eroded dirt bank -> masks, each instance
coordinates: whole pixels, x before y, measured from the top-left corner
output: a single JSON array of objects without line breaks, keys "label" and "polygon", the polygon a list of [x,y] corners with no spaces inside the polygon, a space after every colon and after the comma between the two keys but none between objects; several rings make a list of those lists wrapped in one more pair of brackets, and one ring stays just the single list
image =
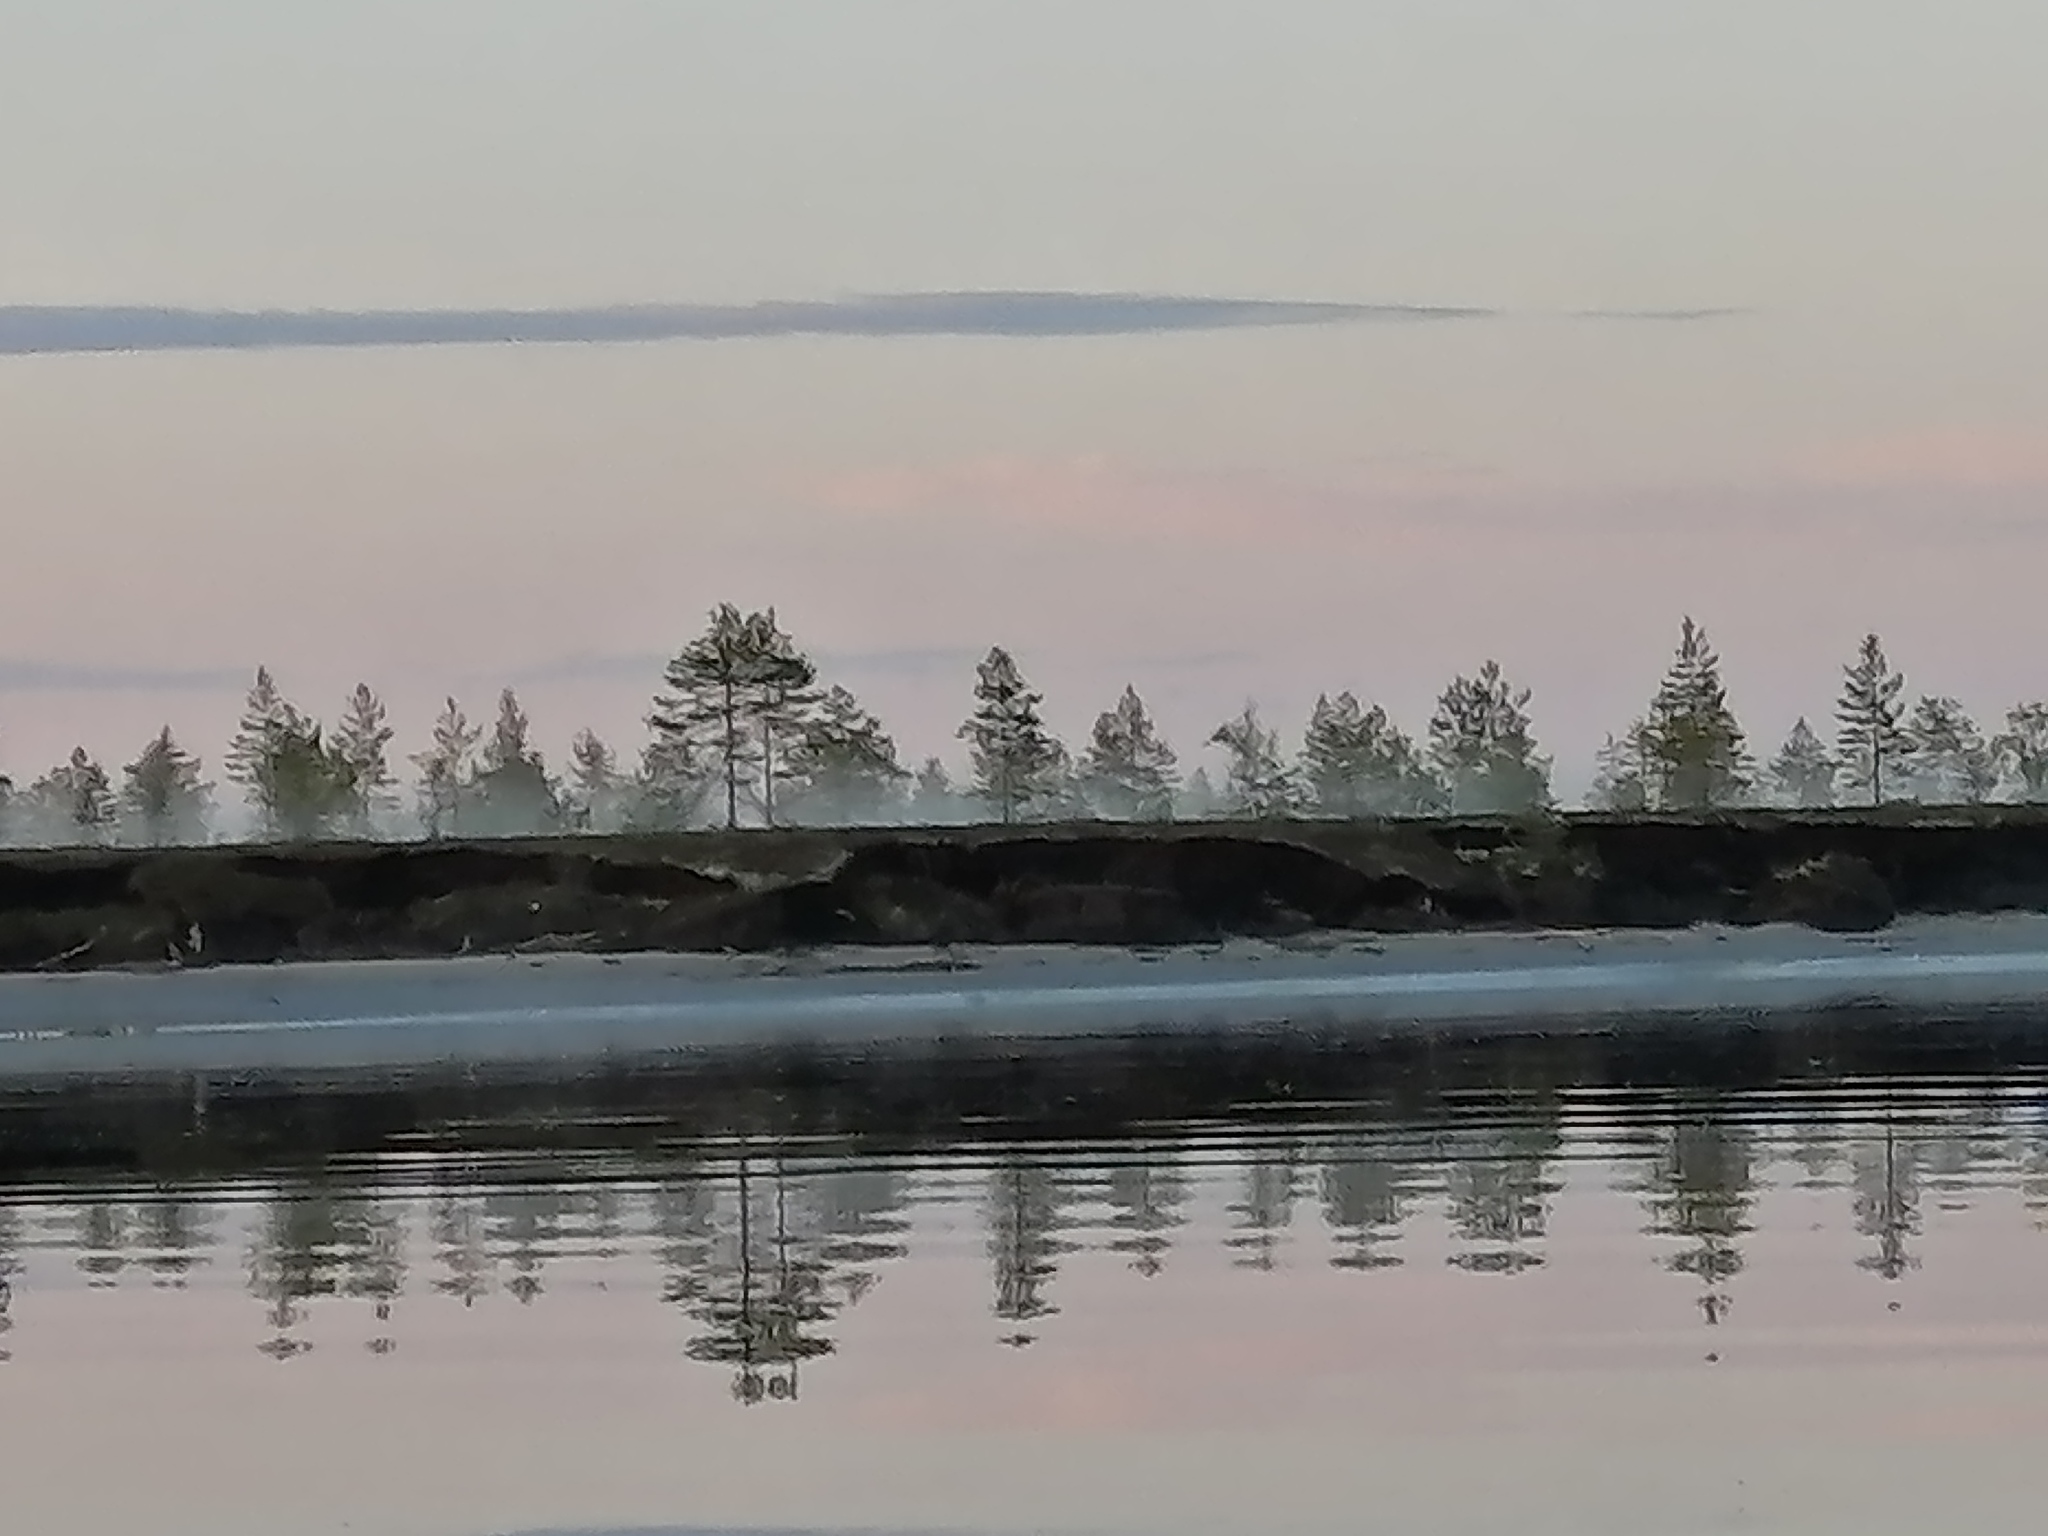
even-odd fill
[{"label": "eroded dirt bank", "polygon": [[702,833],[666,837],[180,850],[76,850],[0,853],[0,970],[71,970],[115,966],[441,955],[512,950],[766,951],[827,944],[1061,943],[1155,945],[1307,932],[1673,926],[1789,920],[1835,931],[1881,928],[1897,914],[2048,910],[2048,812],[2003,808],[1935,815],[1923,810],[1657,819],[1586,816],[1389,823],[1287,823]]}]

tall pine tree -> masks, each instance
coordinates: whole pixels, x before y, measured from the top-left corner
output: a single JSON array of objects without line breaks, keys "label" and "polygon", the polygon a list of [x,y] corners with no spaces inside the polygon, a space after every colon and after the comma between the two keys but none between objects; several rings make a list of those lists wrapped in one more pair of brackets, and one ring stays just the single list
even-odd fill
[{"label": "tall pine tree", "polygon": [[1349,817],[1423,814],[1435,808],[1442,793],[1409,737],[1393,723],[1381,705],[1364,706],[1349,690],[1334,697],[1319,694],[1304,732],[1300,776],[1312,807],[1323,816]]},{"label": "tall pine tree", "polygon": [[1838,765],[1825,744],[1813,730],[1805,717],[1801,716],[1795,723],[1769,768],[1769,777],[1775,799],[1783,806],[1800,809],[1822,808],[1833,805]]},{"label": "tall pine tree", "polygon": [[960,728],[958,736],[968,744],[977,795],[1004,825],[1030,818],[1057,798],[1067,767],[1067,753],[1046,727],[1041,716],[1043,696],[1028,685],[1010,654],[1000,646],[992,648],[977,670],[974,710]]},{"label": "tall pine tree", "polygon": [[1538,752],[1528,711],[1531,691],[1510,684],[1496,661],[1488,659],[1474,677],[1456,676],[1440,695],[1429,725],[1429,759],[1448,794],[1449,809],[1456,813],[1521,812],[1550,806],[1550,760]]},{"label": "tall pine tree", "polygon": [[489,836],[523,836],[553,830],[561,815],[559,797],[541,754],[532,746],[530,721],[512,688],[501,691],[498,714],[488,739],[483,742],[479,771],[474,778],[475,832]]},{"label": "tall pine tree", "polygon": [[411,758],[419,771],[418,800],[421,825],[429,840],[454,835],[462,830],[463,814],[471,794],[473,758],[482,730],[471,723],[455,698],[448,696],[434,724],[429,748]]},{"label": "tall pine tree", "polygon": [[1229,814],[1255,819],[1281,818],[1298,814],[1304,801],[1298,779],[1282,756],[1278,733],[1262,725],[1255,703],[1247,702],[1241,713],[1215,728],[1209,744],[1222,747],[1226,754],[1224,797]]},{"label": "tall pine tree", "polygon": [[1745,736],[1728,704],[1718,659],[1704,629],[1685,617],[1676,654],[1652,702],[1645,724],[1659,808],[1704,809],[1737,803],[1749,790],[1749,764]]},{"label": "tall pine tree", "polygon": [[1992,750],[1958,700],[1945,696],[1922,696],[1902,728],[1906,746],[1902,762],[1904,778],[1914,799],[1933,804],[1982,804],[1997,786],[1998,773]]},{"label": "tall pine tree", "polygon": [[134,761],[124,766],[120,808],[132,837],[153,847],[204,841],[210,788],[202,779],[200,763],[178,744],[169,725],[165,725]]},{"label": "tall pine tree", "polygon": [[658,696],[648,721],[658,741],[671,751],[712,766],[723,783],[726,826],[738,827],[743,803],[755,805],[765,824],[774,825],[776,788],[811,702],[817,672],[778,624],[774,609],[745,615],[731,603],[713,609],[706,630],[678,653],[665,670],[666,691]]},{"label": "tall pine tree", "polygon": [[1089,810],[1113,820],[1163,821],[1172,819],[1178,783],[1177,755],[1161,737],[1135,688],[1128,685],[1115,706],[1097,717],[1079,770],[1082,792]]},{"label": "tall pine tree", "polygon": [[822,695],[810,717],[800,723],[800,736],[789,757],[790,811],[795,819],[814,823],[856,825],[892,820],[901,812],[904,786],[913,776],[901,765],[896,745],[876,716],[861,707],[851,691],[836,685]]},{"label": "tall pine tree", "polygon": [[1872,805],[1881,805],[1902,775],[1903,761],[1910,744],[1902,724],[1904,676],[1891,668],[1879,637],[1873,632],[1862,640],[1856,660],[1844,667],[1844,685],[1836,710],[1838,730],[1836,756],[1849,794]]},{"label": "tall pine tree", "polygon": [[333,734],[333,749],[349,769],[350,793],[346,816],[347,829],[354,836],[370,837],[397,808],[396,781],[387,755],[394,735],[384,703],[367,684],[358,684],[349,697]]},{"label": "tall pine tree", "polygon": [[2018,704],[2008,711],[2004,730],[1994,739],[1994,752],[2001,770],[2017,796],[2028,804],[2048,801],[2048,703],[2036,702]]}]

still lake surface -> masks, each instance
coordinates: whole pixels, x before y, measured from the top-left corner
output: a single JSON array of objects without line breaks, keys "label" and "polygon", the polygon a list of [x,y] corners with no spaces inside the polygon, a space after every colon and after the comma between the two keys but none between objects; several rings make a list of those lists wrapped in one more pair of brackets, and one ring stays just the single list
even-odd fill
[{"label": "still lake surface", "polygon": [[2048,1026],[1843,1020],[1796,1030],[1656,1040],[1290,1051],[1140,1047],[1059,1064],[935,1062],[649,1074],[585,1085],[386,1086],[313,1096],[190,1086],[0,1100],[0,1490],[9,1529],[42,1533],[368,1532],[428,1536],[652,1530],[1843,1532],[2040,1529],[2048,1471]]}]

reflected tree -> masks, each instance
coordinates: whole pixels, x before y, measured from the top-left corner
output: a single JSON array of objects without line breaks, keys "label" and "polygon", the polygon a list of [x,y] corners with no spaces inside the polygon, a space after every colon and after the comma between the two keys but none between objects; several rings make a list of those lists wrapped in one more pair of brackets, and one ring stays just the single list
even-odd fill
[{"label": "reflected tree", "polygon": [[404,1221],[400,1211],[384,1201],[368,1196],[334,1203],[335,1219],[342,1272],[340,1288],[344,1296],[371,1301],[378,1330],[365,1346],[372,1354],[387,1355],[397,1348],[390,1327],[394,1305],[403,1290],[407,1271]]},{"label": "reflected tree", "polygon": [[339,1291],[338,1249],[339,1237],[331,1192],[322,1184],[307,1182],[284,1187],[262,1206],[248,1254],[248,1290],[266,1305],[272,1337],[258,1348],[275,1359],[284,1360],[309,1351],[313,1346],[291,1332],[305,1317],[304,1302]]},{"label": "reflected tree", "polygon": [[756,1177],[749,1157],[742,1155],[737,1172],[737,1222],[718,1253],[703,1290],[689,1309],[706,1327],[684,1349],[691,1359],[734,1367],[733,1396],[744,1405],[797,1399],[801,1362],[833,1352],[833,1341],[811,1330],[828,1321],[835,1310],[826,1298],[825,1266],[791,1228],[787,1182],[780,1158],[773,1159],[764,1177]]},{"label": "reflected tree", "polygon": [[1881,1137],[1854,1149],[1851,1160],[1855,1228],[1859,1235],[1874,1241],[1875,1249],[1857,1260],[1858,1267],[1895,1283],[1920,1263],[1910,1250],[1910,1242],[1920,1231],[1919,1171],[1914,1148],[1896,1135],[1891,1103],[1887,1100]]},{"label": "reflected tree", "polygon": [[1131,1148],[1130,1156],[1111,1167],[1107,1182],[1107,1199],[1112,1208],[1112,1251],[1130,1256],[1130,1267],[1148,1279],[1160,1273],[1171,1244],[1170,1232],[1183,1224],[1182,1206],[1187,1192],[1174,1147],[1166,1143],[1140,1143]]},{"label": "reflected tree", "polygon": [[1046,1299],[1045,1291],[1057,1274],[1057,1258],[1070,1247],[1059,1235],[1065,1229],[1064,1194],[1054,1169],[1016,1152],[1006,1154],[988,1179],[988,1249],[994,1272],[995,1291],[994,1314],[1012,1328],[1002,1342],[1020,1348],[1034,1341],[1033,1325],[1059,1310]]},{"label": "reflected tree", "polygon": [[1305,1192],[1301,1145],[1287,1138],[1253,1143],[1241,1171],[1241,1189],[1229,1208],[1232,1224],[1228,1245],[1234,1250],[1236,1265],[1263,1271],[1274,1270],[1282,1240],[1293,1219],[1294,1208]]},{"label": "reflected tree", "polygon": [[1369,1270],[1398,1267],[1404,1260],[1388,1249],[1398,1240],[1421,1183],[1422,1168],[1383,1132],[1364,1131],[1335,1140],[1321,1152],[1320,1193],[1323,1217],[1337,1250],[1329,1261],[1334,1267]]},{"label": "reflected tree", "polygon": [[475,1197],[451,1190],[436,1195],[431,1204],[429,1222],[436,1260],[442,1272],[432,1281],[435,1292],[459,1299],[467,1308],[491,1289],[495,1275],[495,1262],[485,1238],[484,1227]]},{"label": "reflected tree", "polygon": [[543,1185],[491,1193],[484,1200],[485,1241],[494,1255],[504,1258],[512,1272],[504,1287],[523,1305],[529,1305],[545,1289],[540,1275],[546,1261],[560,1251],[565,1206],[559,1186]]},{"label": "reflected tree", "polygon": [[1731,1306],[1727,1285],[1744,1267],[1741,1239],[1753,1229],[1748,1217],[1755,1200],[1755,1166],[1750,1134],[1721,1114],[1698,1114],[1660,1129],[1642,1189],[1652,1218],[1649,1233],[1679,1239],[1679,1246],[1661,1261],[1671,1272],[1693,1276],[1701,1287],[1699,1305],[1709,1324],[1721,1321]]},{"label": "reflected tree", "polygon": [[845,1306],[860,1300],[877,1280],[874,1266],[901,1258],[907,1252],[909,1181],[901,1169],[864,1167],[816,1175],[793,1183],[792,1196],[799,1204],[801,1222],[818,1237],[820,1253]]},{"label": "reflected tree", "polygon": [[1446,1262],[1471,1272],[1512,1273],[1543,1264],[1543,1255],[1527,1246],[1545,1237],[1550,1199],[1560,1186],[1549,1173],[1561,1140],[1552,1108],[1551,1118],[1520,1120],[1502,1129],[1490,1129],[1451,1141],[1446,1184],[1453,1233],[1463,1247]]},{"label": "reflected tree", "polygon": [[156,1286],[168,1288],[183,1288],[191,1271],[209,1263],[208,1252],[214,1244],[214,1209],[209,1203],[169,1192],[141,1203],[136,1212],[137,1238]]},{"label": "reflected tree", "polygon": [[126,1205],[106,1199],[89,1199],[74,1209],[74,1244],[78,1254],[76,1266],[93,1288],[113,1287],[128,1264],[134,1240],[134,1215]]}]

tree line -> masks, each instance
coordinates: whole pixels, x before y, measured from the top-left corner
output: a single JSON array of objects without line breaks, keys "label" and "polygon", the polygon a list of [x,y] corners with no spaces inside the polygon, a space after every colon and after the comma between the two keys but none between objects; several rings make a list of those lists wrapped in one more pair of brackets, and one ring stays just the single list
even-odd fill
[{"label": "tree line", "polygon": [[[1289,817],[1386,817],[1553,810],[1552,759],[1538,747],[1530,696],[1493,659],[1444,686],[1419,737],[1352,690],[1318,696],[1293,751],[1251,702],[1205,738],[1218,764],[1185,770],[1136,689],[1127,685],[1075,752],[1046,725],[1043,699],[1009,651],[995,646],[979,664],[961,727],[968,774],[958,783],[937,755],[910,767],[881,721],[844,686],[828,682],[771,610],[748,612],[724,603],[666,666],[632,761],[588,728],[577,733],[559,770],[545,761],[515,690],[504,689],[488,725],[446,698],[424,750],[394,763],[387,707],[368,685],[357,686],[330,726],[287,698],[268,669],[259,667],[216,783],[166,725],[115,776],[83,747],[23,787],[0,776],[0,837],[15,844],[191,843],[226,834],[223,799],[239,798],[249,834],[263,841],[659,831],[704,827]],[[1641,714],[1600,746],[1588,806],[1621,813],[1747,806],[2048,801],[2048,702],[2021,702],[1987,735],[1951,695],[1921,695],[1912,703],[1877,634],[1867,635],[1848,664],[1826,737],[1803,716],[1768,760],[1759,761],[1735,713],[1705,629],[1686,617],[1665,675]]]}]

